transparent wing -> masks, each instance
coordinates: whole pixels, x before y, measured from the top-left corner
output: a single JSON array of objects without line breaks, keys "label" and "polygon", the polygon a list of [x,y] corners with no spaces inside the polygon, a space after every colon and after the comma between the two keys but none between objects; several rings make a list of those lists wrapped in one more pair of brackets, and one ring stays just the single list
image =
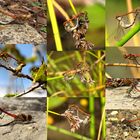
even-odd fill
[{"label": "transparent wing", "polygon": [[122,28],[124,27],[121,27],[118,23],[118,26],[116,34],[115,33],[114,38],[117,42],[118,41],[124,36],[125,32],[124,30],[126,30]]}]

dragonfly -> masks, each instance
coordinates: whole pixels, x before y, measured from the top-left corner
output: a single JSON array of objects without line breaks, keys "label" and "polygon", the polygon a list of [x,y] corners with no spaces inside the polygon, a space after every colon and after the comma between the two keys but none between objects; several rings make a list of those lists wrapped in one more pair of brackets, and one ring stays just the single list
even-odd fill
[{"label": "dragonfly", "polygon": [[[133,26],[138,22],[139,24],[140,20],[140,8],[137,8],[135,9],[130,12],[123,14],[119,15],[118,14],[115,18],[117,22],[117,29],[115,35],[113,35],[114,39],[117,41],[119,41],[124,35],[126,30],[127,31],[129,29],[131,29],[129,28]],[[131,21],[129,20],[129,16],[132,15],[132,17],[133,17]],[[111,37],[109,37],[109,42],[111,39]]]},{"label": "dragonfly", "polygon": [[134,122],[140,121],[140,118],[135,119],[131,120],[125,119],[127,118],[122,118],[121,121],[123,123],[127,126],[129,126],[131,129],[136,130],[138,129],[139,131],[140,127],[140,126],[136,126],[131,124]]},{"label": "dragonfly", "polygon": [[13,56],[5,51],[1,51],[3,52],[0,52],[0,64],[8,68],[10,68],[14,71],[15,69],[15,73],[16,75],[19,71],[20,73],[22,69],[25,65],[25,63],[18,60]]},{"label": "dragonfly", "polygon": [[[25,6],[20,7],[16,5],[17,6],[10,6],[9,4],[8,9],[8,10],[1,6],[0,7],[0,15],[1,15],[0,19],[0,23],[5,25],[10,23],[14,21],[21,23],[23,23],[20,21],[26,21],[31,18],[32,14],[31,14],[29,10],[28,12],[29,8],[28,10]],[[17,13],[19,14],[16,14]]]},{"label": "dragonfly", "polygon": [[64,22],[63,24],[66,31],[72,33],[72,36],[75,40],[75,46],[76,48],[85,50],[92,49],[94,45],[90,42],[85,39],[85,36],[87,32],[89,20],[88,19],[87,12],[80,12],[82,13],[78,13],[77,15],[72,16],[72,18],[71,19]]},{"label": "dragonfly", "polygon": [[[79,50],[86,50],[93,49],[94,45],[94,44],[89,41],[88,42],[85,38],[87,32],[89,21],[87,12],[85,10],[84,12],[82,11],[75,15],[72,15],[70,19],[67,20],[62,23],[63,25],[62,29],[66,29],[64,30],[63,31],[63,32],[61,36],[62,41],[64,41],[63,40],[67,42],[66,40],[68,39],[68,40],[72,39],[73,40],[69,43],[71,43],[73,48],[75,48]],[[50,36],[48,40],[48,42],[51,44],[48,46],[52,45],[53,49],[54,47],[54,43],[53,36],[58,34],[51,34],[51,33],[50,31]],[[46,49],[50,50],[49,49],[51,50],[52,48],[50,49],[49,47]],[[63,43],[65,44],[66,43],[62,42]],[[72,35],[69,35],[70,34]]]},{"label": "dragonfly", "polygon": [[[22,89],[20,84],[24,85],[23,84],[22,77],[18,78],[17,75],[20,75],[22,70],[25,65],[25,63],[17,59],[12,55],[5,51],[1,51],[0,54],[0,67],[2,67],[9,71],[11,71],[13,75],[11,75],[9,81],[10,79],[10,83],[9,88],[6,88],[9,90],[7,95],[5,96],[14,96],[15,94],[16,93],[12,94],[10,93],[14,91],[10,91],[12,90],[10,89],[14,90],[14,88],[16,83],[16,92],[17,94],[17,89],[19,85],[21,89],[20,90]],[[11,81],[12,79],[12,83]],[[22,80],[19,80],[20,79]]]},{"label": "dragonfly", "polygon": [[107,78],[106,85],[107,88],[116,87],[114,88],[124,86],[129,86],[131,87],[127,89],[127,93],[129,97],[138,98],[140,95],[137,93],[140,93],[140,79],[126,78],[115,78],[117,79],[111,78]]},{"label": "dragonfly", "polygon": [[5,111],[4,109],[0,108],[0,112],[4,113],[9,116],[13,118],[13,120],[5,124],[1,124],[0,127],[5,126],[18,122],[23,122],[30,123],[32,119],[32,116],[31,115],[21,114],[16,114],[18,115]]},{"label": "dragonfly", "polygon": [[[68,20],[63,23],[64,27],[67,32],[72,32],[78,28],[83,28],[81,26],[85,25],[84,26],[85,31],[84,29],[83,32],[80,34],[85,35],[86,34],[88,27],[89,20],[88,19],[87,12],[81,12],[76,15],[72,16],[72,18]],[[76,40],[80,38],[77,38],[75,37]]]},{"label": "dragonfly", "polygon": [[130,87],[127,91],[128,95],[131,97],[136,98],[140,97],[140,94],[137,93],[140,93],[140,80],[134,79],[130,86]]},{"label": "dragonfly", "polygon": [[80,126],[88,124],[90,118],[90,114],[89,114],[85,112],[76,105],[75,104],[69,105],[67,110],[63,113],[60,115],[64,117],[68,120],[69,125],[70,123],[70,128],[71,132],[74,132],[80,128]]},{"label": "dragonfly", "polygon": [[77,75],[80,79],[82,83],[86,83],[91,84],[95,82],[96,81],[92,80],[91,75],[89,73],[89,68],[88,64],[87,64],[83,62],[79,62],[76,66],[76,68],[72,70],[69,70],[63,73],[64,79],[64,80],[69,81],[71,80]]},{"label": "dragonfly", "polygon": [[135,62],[137,62],[135,63],[140,65],[140,63],[138,59],[139,57],[140,59],[140,54],[133,54],[129,53],[131,54],[124,54],[124,58],[126,59],[133,60]]},{"label": "dragonfly", "polygon": [[132,83],[134,79],[130,78],[107,78],[106,83],[106,87],[108,88],[113,87],[117,88],[116,87],[126,86],[130,86]]}]

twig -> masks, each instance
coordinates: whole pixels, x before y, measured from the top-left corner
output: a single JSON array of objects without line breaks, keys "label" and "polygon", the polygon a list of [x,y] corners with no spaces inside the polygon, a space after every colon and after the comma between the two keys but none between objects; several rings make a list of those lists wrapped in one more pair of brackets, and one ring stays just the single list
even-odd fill
[{"label": "twig", "polygon": [[103,109],[101,120],[99,128],[97,140],[100,140],[101,135],[101,131],[102,127],[105,114],[105,106]]},{"label": "twig", "polygon": [[16,69],[14,69],[11,67],[7,67],[1,64],[0,63],[0,67],[2,67],[9,71],[11,71],[13,74],[14,75],[18,77],[26,78],[32,81],[33,81],[33,78],[28,75],[26,75],[20,72],[17,73]]},{"label": "twig", "polygon": [[118,63],[106,63],[105,66],[115,66],[128,67],[133,67],[140,68],[140,65],[134,64],[130,64]]},{"label": "twig", "polygon": [[98,60],[94,62],[94,65],[98,64],[101,60],[102,62],[105,57],[105,54],[103,54]]},{"label": "twig", "polygon": [[48,110],[48,114],[49,113],[56,115],[61,116],[61,114],[50,110]]},{"label": "twig", "polygon": [[81,72],[81,69],[70,69],[72,70],[68,70],[54,73],[55,72],[49,72],[48,71],[47,76],[53,76],[51,75],[56,76],[62,76],[66,73],[70,71],[73,73],[77,72]]},{"label": "twig", "polygon": [[40,84],[33,86],[35,87],[32,87],[27,91],[19,94],[13,97],[17,97],[15,98],[20,97],[32,91],[33,91],[38,88],[43,84],[41,83],[42,84],[38,83]]}]

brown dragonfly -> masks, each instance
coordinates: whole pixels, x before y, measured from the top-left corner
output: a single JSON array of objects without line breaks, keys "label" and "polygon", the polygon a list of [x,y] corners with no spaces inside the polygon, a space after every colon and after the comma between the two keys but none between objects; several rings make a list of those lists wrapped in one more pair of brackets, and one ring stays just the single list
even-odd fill
[{"label": "brown dragonfly", "polygon": [[81,82],[86,83],[87,83],[91,84],[95,82],[96,81],[93,81],[90,74],[89,73],[89,68],[88,64],[87,64],[83,62],[79,62],[76,66],[76,68],[72,70],[69,70],[63,73],[64,79],[67,81],[72,80],[76,75],[80,78]]},{"label": "brown dragonfly", "polygon": [[8,24],[16,20],[16,22],[17,20],[20,24],[22,19],[22,21],[26,21],[31,18],[32,15],[30,11],[29,10],[28,12],[29,8],[28,9],[24,6],[20,7],[17,7],[19,6],[15,4],[14,6],[8,6],[8,7],[7,9],[1,6],[0,7],[0,15],[1,15],[0,19],[0,23],[3,24]]},{"label": "brown dragonfly", "polygon": [[0,108],[0,112],[4,113],[9,116],[13,118],[14,120],[11,121],[5,124],[0,124],[0,126],[6,126],[14,123],[15,122],[23,122],[30,123],[32,119],[32,116],[31,115],[21,114],[16,114],[18,115],[5,111],[4,109]]},{"label": "brown dragonfly", "polygon": [[139,131],[140,127],[140,126],[136,126],[132,124],[135,122],[140,121],[140,118],[135,119],[131,120],[125,119],[127,118],[122,118],[121,121],[123,123],[127,126],[134,130],[137,130],[138,129]]},{"label": "brown dragonfly", "polygon": [[5,51],[1,51],[0,54],[0,65],[6,68],[7,69],[11,68],[9,69],[13,70],[13,73],[15,70],[15,73],[21,72],[22,69],[25,65],[26,64],[18,60],[13,56]]},{"label": "brown dragonfly", "polygon": [[135,62],[137,62],[135,63],[140,65],[140,63],[138,59],[139,57],[140,59],[140,54],[133,54],[129,53],[131,54],[124,54],[124,58],[126,59],[133,60]]},{"label": "brown dragonfly", "polygon": [[136,98],[140,97],[140,94],[137,93],[140,93],[140,81],[139,81],[136,79],[134,80],[133,81],[130,86],[130,87],[127,91],[128,95],[131,97]]},{"label": "brown dragonfly", "polygon": [[70,123],[70,128],[71,132],[75,132],[76,130],[80,129],[81,126],[84,125],[88,124],[90,118],[90,114],[89,114],[85,112],[76,105],[75,104],[69,105],[67,110],[62,114],[60,115],[64,117],[68,120],[69,125]]},{"label": "brown dragonfly", "polygon": [[111,78],[107,78],[106,82],[106,86],[107,88],[116,87],[114,88],[124,86],[129,86],[131,87],[127,89],[127,92],[128,96],[132,97],[136,97],[136,98],[140,96],[138,93],[140,93],[140,79],[126,78],[115,78],[117,79]]},{"label": "brown dragonfly", "polygon": [[82,13],[78,13],[77,15],[72,16],[72,18],[71,19],[64,22],[63,24],[66,31],[72,33],[72,37],[75,39],[75,46],[76,48],[84,50],[93,49],[93,47],[94,45],[90,42],[85,39],[85,36],[87,32],[89,20],[88,19],[87,12],[80,12]]}]

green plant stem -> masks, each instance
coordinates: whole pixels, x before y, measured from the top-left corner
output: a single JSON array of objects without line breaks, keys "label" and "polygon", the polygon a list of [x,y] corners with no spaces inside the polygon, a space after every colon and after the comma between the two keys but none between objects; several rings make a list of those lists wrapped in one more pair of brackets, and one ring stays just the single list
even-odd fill
[{"label": "green plant stem", "polygon": [[117,42],[116,46],[119,47],[121,47],[129,40],[138,32],[140,31],[140,24],[135,25],[132,29],[129,30],[127,34],[123,36],[121,40]]},{"label": "green plant stem", "polygon": [[54,10],[53,4],[53,0],[47,0],[48,9],[50,16],[50,18],[51,22],[54,35],[55,42],[57,51],[63,51],[63,50],[60,37],[59,31],[57,23],[56,16]]},{"label": "green plant stem", "polygon": [[61,114],[58,113],[53,111],[48,110],[48,114],[49,113],[60,116]]},{"label": "green plant stem", "polygon": [[75,133],[70,132],[64,129],[60,128],[50,125],[48,125],[47,128],[51,130],[56,131],[60,133],[65,134],[65,135],[73,137],[80,140],[93,140],[91,139],[86,137]]},{"label": "green plant stem", "polygon": [[[46,108],[47,112],[46,116],[47,118],[46,117],[47,122],[46,120],[46,126],[48,126],[48,115],[49,103],[49,97],[46,97],[47,99],[46,98],[47,102],[47,110]],[[47,129],[47,133],[48,135],[48,131]]]},{"label": "green plant stem", "polygon": [[99,128],[97,140],[101,140],[101,130],[105,131],[103,133],[106,131],[102,129],[103,124],[105,119],[104,116],[105,118],[105,107],[103,107],[101,120]]},{"label": "green plant stem", "polygon": [[104,140],[106,136],[106,125],[105,116],[106,118],[105,114],[106,116],[105,111],[105,97],[103,97],[101,98],[102,110],[102,121],[101,119],[102,123],[102,136]]},{"label": "green plant stem", "polygon": [[65,77],[63,76],[56,76],[58,77],[47,78],[47,81],[55,80],[60,79]]},{"label": "green plant stem", "polygon": [[[98,64],[98,69],[100,70],[99,73],[99,86],[104,84],[103,81],[102,67],[102,63],[101,60]],[[98,61],[101,57],[101,55],[102,55],[100,50],[98,50]],[[100,92],[100,95],[101,97],[104,96],[104,90]]]},{"label": "green plant stem", "polygon": [[53,1],[53,5],[54,3],[55,8],[57,8],[57,9],[63,16],[66,20],[70,20],[70,18],[66,11],[60,6],[62,5],[60,5],[54,0]]},{"label": "green plant stem", "polygon": [[90,117],[91,115],[90,122],[90,137],[94,140],[95,138],[95,123],[94,110],[94,96],[90,96],[89,99],[89,103]]},{"label": "green plant stem", "polygon": [[72,2],[72,0],[68,0],[71,7],[75,15],[76,13],[77,15],[77,12]]}]

